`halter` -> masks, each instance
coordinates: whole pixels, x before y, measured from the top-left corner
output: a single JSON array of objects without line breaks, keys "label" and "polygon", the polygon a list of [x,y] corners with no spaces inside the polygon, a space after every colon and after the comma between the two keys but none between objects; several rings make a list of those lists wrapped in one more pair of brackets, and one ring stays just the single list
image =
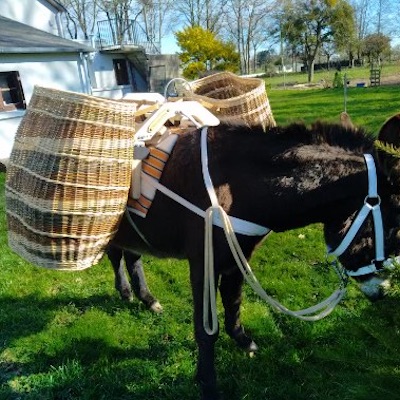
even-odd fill
[{"label": "halter", "polygon": [[351,226],[339,245],[335,250],[331,251],[328,248],[328,255],[332,255],[338,257],[342,255],[348,248],[370,213],[372,213],[375,235],[375,259],[368,265],[359,268],[355,271],[352,271],[345,269],[347,275],[355,277],[374,273],[381,269],[382,269],[382,262],[385,261],[384,250],[384,238],[382,216],[380,207],[381,201],[380,197],[377,192],[377,177],[375,164],[372,155],[368,154],[364,154],[364,158],[366,163],[368,174],[368,194],[364,200],[364,204]]}]

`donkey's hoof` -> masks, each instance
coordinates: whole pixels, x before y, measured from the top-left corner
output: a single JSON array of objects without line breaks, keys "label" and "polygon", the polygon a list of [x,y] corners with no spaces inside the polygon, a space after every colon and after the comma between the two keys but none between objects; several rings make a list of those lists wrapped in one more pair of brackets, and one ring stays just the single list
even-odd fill
[{"label": "donkey's hoof", "polygon": [[163,312],[163,308],[159,301],[154,301],[149,307],[149,309],[153,312],[157,314],[159,314]]},{"label": "donkey's hoof", "polygon": [[244,331],[242,327],[241,327],[230,334],[231,338],[235,341],[238,347],[243,350],[250,354],[253,353],[253,354],[258,351],[258,347],[251,337],[247,335]]},{"label": "donkey's hoof", "polygon": [[259,349],[256,343],[252,340],[250,344],[249,344],[247,348],[245,348],[245,351],[248,352],[249,356],[252,357],[257,353]]},{"label": "donkey's hoof", "polygon": [[131,291],[128,289],[124,289],[119,291],[121,299],[126,302],[131,303],[134,301],[134,297],[132,291]]}]

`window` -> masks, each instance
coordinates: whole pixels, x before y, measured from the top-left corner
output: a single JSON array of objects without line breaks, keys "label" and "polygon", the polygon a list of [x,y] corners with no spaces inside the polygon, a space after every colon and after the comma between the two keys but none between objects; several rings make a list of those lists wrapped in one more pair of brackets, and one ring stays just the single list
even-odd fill
[{"label": "window", "polygon": [[127,61],[124,59],[114,59],[113,62],[114,70],[116,78],[117,84],[118,85],[128,85],[130,84],[129,77]]},{"label": "window", "polygon": [[26,108],[26,104],[24,95],[18,71],[11,71],[9,72],[0,72],[0,112]]}]

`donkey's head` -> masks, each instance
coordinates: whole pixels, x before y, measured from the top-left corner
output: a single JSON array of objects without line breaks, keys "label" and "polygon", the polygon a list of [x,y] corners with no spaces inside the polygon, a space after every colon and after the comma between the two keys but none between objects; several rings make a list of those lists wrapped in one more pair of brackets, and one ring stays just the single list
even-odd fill
[{"label": "donkey's head", "polygon": [[373,155],[365,156],[366,169],[368,173],[368,188],[365,188],[365,197],[364,204],[358,207],[356,212],[353,203],[343,210],[343,216],[325,225],[325,237],[332,254],[337,256],[349,275],[359,281],[361,290],[371,299],[381,298],[389,284],[390,272],[393,267],[394,259],[400,255],[400,114],[388,120],[382,127],[378,137]]}]

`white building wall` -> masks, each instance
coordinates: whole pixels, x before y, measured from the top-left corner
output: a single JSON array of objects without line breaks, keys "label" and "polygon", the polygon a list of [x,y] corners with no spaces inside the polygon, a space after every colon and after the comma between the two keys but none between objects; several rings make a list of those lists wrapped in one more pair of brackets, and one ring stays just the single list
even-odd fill
[{"label": "white building wall", "polygon": [[113,67],[113,57],[104,55],[99,53],[96,53],[93,60],[93,66],[95,77],[95,81],[96,81],[94,86],[97,88],[102,88],[106,89],[108,88],[112,88],[116,86],[116,80]]},{"label": "white building wall", "polygon": [[[2,56],[0,66],[0,72],[17,71],[19,72],[26,102],[29,104],[35,85],[83,93],[87,91],[87,78],[84,73],[83,62],[78,55],[74,54],[40,54],[38,55],[26,55]],[[24,109],[0,113],[0,160],[8,158],[11,152],[15,134],[21,120],[25,113]]]},{"label": "white building wall", "polygon": [[127,93],[133,92],[130,85],[117,85],[113,64],[113,59],[118,57],[115,55],[107,55],[97,52],[94,56],[91,69],[92,73],[91,79],[92,89],[92,94],[96,96],[116,99],[120,99]]},{"label": "white building wall", "polygon": [[15,71],[19,72],[26,101],[29,102],[35,85],[50,87],[63,90],[67,90],[79,92],[87,92],[87,78],[84,73],[83,63],[78,54],[74,53],[56,54],[50,54],[26,55],[21,54],[11,55],[4,55],[1,57],[0,72]]},{"label": "white building wall", "polygon": [[0,0],[0,15],[44,31],[55,35],[62,36],[61,26],[59,26],[59,18],[58,11],[45,0]]}]

